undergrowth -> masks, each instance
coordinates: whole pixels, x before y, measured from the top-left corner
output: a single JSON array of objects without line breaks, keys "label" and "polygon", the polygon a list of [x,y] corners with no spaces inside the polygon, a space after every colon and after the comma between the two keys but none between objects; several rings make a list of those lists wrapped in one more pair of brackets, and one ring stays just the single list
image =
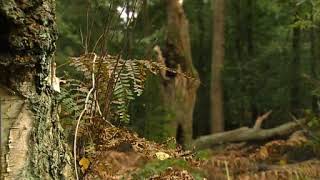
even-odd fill
[{"label": "undergrowth", "polygon": [[86,113],[86,115],[99,114],[108,120],[115,122],[129,123],[130,117],[128,110],[130,104],[136,97],[141,96],[144,90],[144,86],[148,75],[152,74],[157,75],[162,70],[171,71],[177,73],[174,71],[169,69],[163,64],[148,60],[125,60],[118,56],[113,56],[109,55],[98,57],[97,63],[95,63],[96,71],[92,73],[92,65],[93,67],[92,59],[95,54],[91,53],[74,58],[71,58],[70,66],[74,67],[74,70],[83,75],[82,80],[79,80],[79,77],[69,77],[67,80],[68,83],[62,88],[62,91],[59,96],[60,103],[66,113],[74,117],[77,117],[83,108],[86,96],[91,86],[91,74],[96,73],[96,86],[97,86],[89,99],[90,109],[91,111]]},{"label": "undergrowth", "polygon": [[159,175],[163,173],[169,168],[175,169],[186,170],[191,173],[195,180],[203,180],[205,176],[205,174],[199,170],[194,168],[190,166],[186,160],[182,159],[168,159],[163,161],[159,160],[155,160],[148,163],[136,172],[133,173],[132,176],[135,179],[144,180],[142,179],[147,179],[155,175]]}]

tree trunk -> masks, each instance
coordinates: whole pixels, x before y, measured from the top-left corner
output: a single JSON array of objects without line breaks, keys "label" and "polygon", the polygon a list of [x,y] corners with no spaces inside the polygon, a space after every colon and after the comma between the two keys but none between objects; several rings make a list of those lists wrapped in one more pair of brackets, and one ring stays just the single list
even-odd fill
[{"label": "tree trunk", "polygon": [[1,127],[1,179],[72,179],[72,171],[67,147],[64,142],[62,130],[57,113],[56,102],[54,98],[54,92],[50,83],[54,78],[51,73],[51,67],[55,49],[55,42],[57,38],[57,34],[55,22],[55,0],[49,0],[17,1],[12,0],[0,1],[0,99],[1,109],[0,113]]},{"label": "tree trunk", "polygon": [[[316,79],[318,79],[318,77],[317,73],[319,57],[317,52],[317,45],[318,43],[316,41],[317,37],[318,37],[316,33],[316,29],[315,27],[311,27],[310,32],[310,42],[311,64],[311,78]],[[313,94],[312,97],[312,109],[314,113],[318,116],[320,115],[318,104],[319,99],[318,96]],[[312,14],[311,21],[315,24],[313,14],[314,13],[312,10]]]},{"label": "tree trunk", "polygon": [[[291,63],[291,67],[290,72],[291,70],[290,79],[291,77],[290,100],[290,105],[291,111],[295,116],[299,116],[301,108],[300,92],[301,90],[300,86],[301,82],[301,64],[300,60],[301,38],[301,32],[300,27],[295,27],[294,29],[293,27],[292,44],[292,53],[293,55]],[[295,21],[299,20],[297,19],[298,14],[294,15],[296,16]]]},{"label": "tree trunk", "polygon": [[211,47],[207,45],[210,44],[212,38],[208,38],[212,33],[211,27],[207,25],[211,24],[211,18],[208,18],[207,16],[209,8],[208,7],[209,2],[200,1],[192,2],[194,0],[185,1],[185,5],[189,7],[193,12],[196,7],[197,16],[193,21],[193,26],[198,26],[198,37],[191,42],[192,46],[193,58],[194,64],[198,71],[202,86],[199,87],[197,94],[197,101],[195,107],[195,113],[193,125],[194,137],[205,135],[210,133],[210,99],[208,98],[210,95],[210,66],[211,62],[207,60],[211,58]]},{"label": "tree trunk", "polygon": [[149,3],[148,1],[150,0],[143,0],[142,3],[142,21],[144,26],[143,27],[143,33],[144,37],[146,37],[150,34],[151,26],[149,14]]},{"label": "tree trunk", "polygon": [[242,98],[239,99],[240,103],[239,101],[240,106],[238,111],[239,111],[240,116],[239,121],[240,126],[243,126],[244,122],[246,119],[246,110],[245,101],[244,97],[246,97],[246,84],[244,84],[244,73],[243,69],[244,69],[243,63],[244,65],[243,58],[243,44],[244,46],[243,37],[243,25],[244,25],[242,16],[243,12],[242,11],[243,7],[242,4],[242,0],[238,0],[234,2],[235,4],[236,20],[235,18],[236,23],[235,42],[236,52],[236,56],[235,56],[237,61],[239,72],[237,76],[238,78],[240,94],[241,94]]},{"label": "tree trunk", "polygon": [[[247,25],[247,43],[248,60],[253,62],[255,55],[254,36],[254,30],[253,32],[254,24],[254,17],[255,11],[254,13],[256,0],[247,0],[247,6],[248,10],[247,19],[248,24]],[[255,122],[253,121],[258,117],[259,111],[258,113],[258,108],[256,102],[256,92],[255,88],[251,88],[253,87],[249,88],[250,96],[250,104],[251,118],[251,122]],[[254,82],[251,83],[254,84]]]},{"label": "tree trunk", "polygon": [[224,119],[223,98],[222,72],[223,66],[225,53],[225,49],[224,44],[225,44],[224,29],[225,22],[224,21],[225,8],[225,4],[224,0],[213,0],[214,9],[213,18],[213,51],[212,67],[211,72],[212,70],[211,89],[211,129],[212,133],[220,132],[224,130]]},{"label": "tree trunk", "polygon": [[193,121],[193,112],[196,99],[196,93],[199,85],[198,74],[192,63],[191,48],[190,44],[188,23],[182,7],[178,0],[167,0],[166,4],[168,21],[166,46],[163,51],[164,63],[169,68],[175,69],[178,73],[175,73],[168,71],[163,74],[162,89],[162,94],[164,98],[165,104],[169,111],[173,113],[172,124],[172,129],[169,134],[176,137],[179,143],[184,145],[189,144],[192,140],[193,131],[192,127]]}]

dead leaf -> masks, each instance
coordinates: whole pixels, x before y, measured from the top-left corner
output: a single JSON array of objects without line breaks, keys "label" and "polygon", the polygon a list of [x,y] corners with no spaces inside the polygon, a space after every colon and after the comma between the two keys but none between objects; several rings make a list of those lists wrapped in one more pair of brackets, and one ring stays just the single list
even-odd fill
[{"label": "dead leaf", "polygon": [[89,167],[90,165],[90,160],[88,158],[84,157],[79,161],[79,165],[81,166],[81,170],[84,174]]},{"label": "dead leaf", "polygon": [[161,160],[165,160],[171,157],[170,156],[170,155],[166,153],[162,152],[159,152],[155,153],[157,159]]}]

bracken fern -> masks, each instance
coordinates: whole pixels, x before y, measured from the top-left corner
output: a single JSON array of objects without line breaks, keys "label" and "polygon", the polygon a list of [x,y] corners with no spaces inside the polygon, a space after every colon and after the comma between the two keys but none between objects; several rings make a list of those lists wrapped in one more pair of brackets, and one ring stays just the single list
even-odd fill
[{"label": "bracken fern", "polygon": [[[97,104],[102,110],[111,108],[103,113],[100,112],[103,117],[107,117],[113,121],[118,121],[127,123],[131,119],[128,110],[130,102],[143,93],[145,82],[148,74],[158,74],[162,70],[178,73],[173,70],[168,69],[164,64],[148,60],[137,60],[135,59],[125,60],[118,56],[105,55],[107,56],[99,56],[96,62],[96,80],[97,86],[95,90],[98,98],[90,97],[91,106],[93,111],[96,112],[98,107],[92,102],[98,102]],[[91,85],[92,59],[95,55],[93,52],[88,54],[85,54],[79,57],[71,57],[70,67],[74,67],[74,70],[83,75],[83,80],[69,79],[69,83],[62,90],[60,97],[63,106],[67,109],[70,114],[78,115],[80,109],[82,109],[86,94]],[[108,96],[108,92],[110,92],[110,96]]]}]

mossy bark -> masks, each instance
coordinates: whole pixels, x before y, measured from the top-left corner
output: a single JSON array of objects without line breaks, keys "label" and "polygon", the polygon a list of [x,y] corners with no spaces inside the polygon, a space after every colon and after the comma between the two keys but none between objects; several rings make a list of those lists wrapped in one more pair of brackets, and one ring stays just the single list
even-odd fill
[{"label": "mossy bark", "polygon": [[0,5],[0,68],[1,120],[6,126],[1,127],[3,131],[1,145],[1,178],[8,179],[72,179],[72,174],[69,152],[64,142],[62,130],[57,113],[56,103],[54,97],[54,92],[47,80],[51,78],[51,66],[54,54],[57,35],[55,20],[55,0],[1,0]]},{"label": "mossy bark", "polygon": [[183,145],[187,145],[191,143],[193,134],[193,114],[197,90],[199,86],[199,79],[198,74],[192,63],[191,47],[189,33],[189,24],[184,12],[182,5],[180,4],[178,0],[167,0],[166,2],[168,23],[166,46],[163,51],[163,56],[165,64],[168,68],[175,69],[179,73],[173,73],[168,71],[163,74],[162,90],[162,94],[164,97],[165,105],[170,111],[174,113],[174,117],[172,121],[172,128],[171,135],[177,138],[178,142]]}]

